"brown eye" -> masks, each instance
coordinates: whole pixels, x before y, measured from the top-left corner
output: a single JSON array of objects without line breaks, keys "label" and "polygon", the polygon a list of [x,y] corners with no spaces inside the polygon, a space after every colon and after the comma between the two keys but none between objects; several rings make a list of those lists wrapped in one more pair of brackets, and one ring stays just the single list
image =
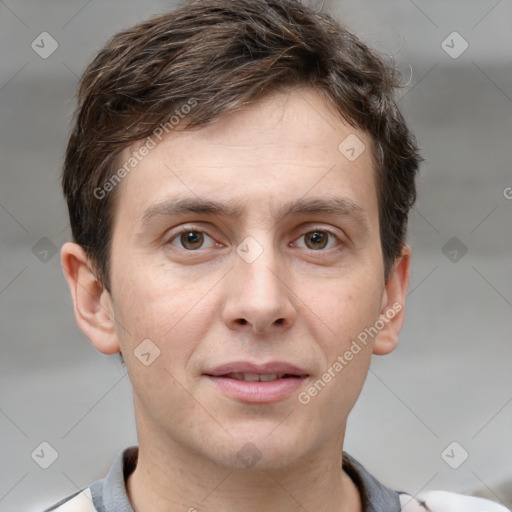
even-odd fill
[{"label": "brown eye", "polygon": [[[188,228],[190,229],[185,229],[175,235],[168,243],[169,244],[188,251],[194,251],[203,248],[212,247],[216,245],[215,241],[207,234],[199,230]],[[206,247],[202,247],[205,245],[206,243]]]},{"label": "brown eye", "polygon": [[306,242],[307,247],[314,250],[317,249],[324,249],[328,242],[328,235],[326,232],[318,231],[314,231],[304,235]]},{"label": "brown eye", "polygon": [[339,238],[333,233],[327,230],[315,230],[306,233],[300,237],[296,243],[297,246],[311,250],[318,251],[325,249],[330,249],[336,246],[341,244]]},{"label": "brown eye", "polygon": [[184,248],[188,249],[193,250],[200,248],[203,243],[204,239],[203,233],[195,231],[188,231],[180,234],[180,241]]}]

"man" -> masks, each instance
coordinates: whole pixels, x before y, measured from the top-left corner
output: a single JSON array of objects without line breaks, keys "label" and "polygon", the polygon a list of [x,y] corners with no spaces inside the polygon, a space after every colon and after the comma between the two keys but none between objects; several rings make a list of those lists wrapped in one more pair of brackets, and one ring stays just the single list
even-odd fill
[{"label": "man", "polygon": [[416,143],[392,98],[399,81],[392,66],[325,14],[316,13],[293,0],[197,0],[115,35],[86,70],[80,82],[76,120],[66,153],[63,182],[74,240],[62,246],[61,261],[72,295],[77,324],[101,353],[122,354],[133,388],[139,445],[120,452],[107,476],[51,508],[60,511],[292,511],[505,510],[487,501],[443,493],[428,494],[425,505],[408,495],[386,488],[343,450],[346,420],[362,389],[372,354],[385,355],[395,349],[404,319],[404,303],[409,280],[410,250],[405,241],[408,212],[415,199],[415,176],[421,160]]}]

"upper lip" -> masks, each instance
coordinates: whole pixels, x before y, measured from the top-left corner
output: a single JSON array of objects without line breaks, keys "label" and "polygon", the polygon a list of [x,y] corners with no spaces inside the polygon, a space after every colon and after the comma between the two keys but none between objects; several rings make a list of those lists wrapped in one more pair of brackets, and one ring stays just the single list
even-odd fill
[{"label": "upper lip", "polygon": [[309,374],[299,367],[289,363],[277,361],[269,362],[262,364],[257,364],[245,361],[238,361],[224,364],[208,371],[204,372],[205,375],[216,376],[226,375],[232,373],[268,374],[288,374],[300,376],[306,376]]}]

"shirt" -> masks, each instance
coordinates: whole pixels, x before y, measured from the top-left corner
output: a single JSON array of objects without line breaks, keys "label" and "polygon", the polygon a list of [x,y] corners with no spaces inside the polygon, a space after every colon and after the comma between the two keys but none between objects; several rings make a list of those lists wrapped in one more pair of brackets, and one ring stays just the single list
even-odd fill
[{"label": "shirt", "polygon": [[[511,512],[504,507],[488,500],[441,491],[430,491],[419,501],[406,493],[393,490],[382,484],[373,476],[356,460],[347,453],[343,451],[343,469],[354,482],[360,493],[363,512],[421,512],[425,511],[440,512]],[[43,512],[134,512],[126,492],[126,480],[136,467],[138,455],[138,446],[131,446],[118,453],[105,478],[97,480],[86,488],[60,501]]]}]

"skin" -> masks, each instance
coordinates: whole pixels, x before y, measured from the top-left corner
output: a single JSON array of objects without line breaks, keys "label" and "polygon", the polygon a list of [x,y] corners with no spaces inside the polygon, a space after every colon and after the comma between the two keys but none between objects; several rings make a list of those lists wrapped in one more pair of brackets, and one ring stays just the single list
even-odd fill
[{"label": "skin", "polygon": [[[107,354],[122,352],[133,388],[139,444],[138,466],[127,482],[128,495],[136,512],[179,510],[228,511],[361,510],[360,496],[351,479],[341,469],[346,420],[362,389],[372,354],[384,355],[394,350],[403,322],[403,309],[305,406],[298,401],[298,393],[308,389],[349,348],[353,340],[397,303],[403,305],[409,281],[410,248],[405,246],[386,284],[379,232],[377,192],[369,136],[345,124],[318,92],[304,88],[287,93],[278,93],[199,130],[174,132],[156,146],[119,185],[114,227],[111,266],[111,295],[96,281],[93,264],[78,245],[66,242],[61,251],[61,262],[71,291],[77,324],[100,352]],[[309,376],[298,391],[275,403],[246,403],[227,396],[201,374],[209,369],[236,359],[255,362],[286,361],[306,369]],[[203,198],[242,206],[240,218],[194,213],[155,217],[144,228],[139,222],[147,208],[172,196]],[[361,207],[359,216],[328,213],[274,217],[283,204],[303,198],[326,198],[342,196]],[[349,161],[337,148],[349,134],[355,134],[367,147],[355,161]],[[133,354],[138,345],[147,337],[160,349],[160,356],[147,367]],[[250,235],[261,245],[263,253],[249,264],[235,250]],[[254,466],[247,468],[236,455],[250,441],[262,456]],[[206,233],[197,248],[175,235],[181,229],[199,229]],[[311,231],[324,233],[323,243],[311,238]],[[127,149],[118,161],[130,157]],[[335,236],[325,235],[324,230],[331,229]]]}]

